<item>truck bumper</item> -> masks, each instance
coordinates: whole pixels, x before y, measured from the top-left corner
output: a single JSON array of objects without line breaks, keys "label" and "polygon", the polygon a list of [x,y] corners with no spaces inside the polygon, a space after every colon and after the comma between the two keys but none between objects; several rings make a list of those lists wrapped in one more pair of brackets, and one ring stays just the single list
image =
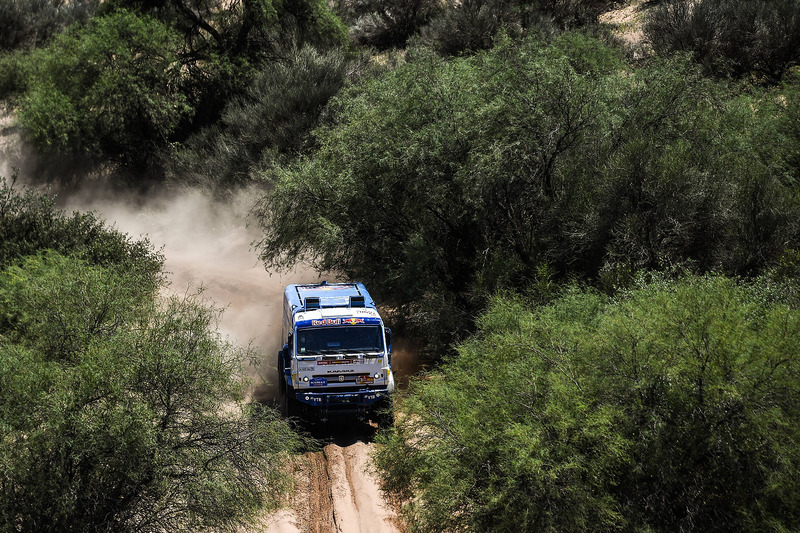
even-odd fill
[{"label": "truck bumper", "polygon": [[342,416],[353,417],[363,420],[372,417],[385,406],[385,402],[390,396],[388,389],[372,389],[363,391],[335,392],[318,392],[296,391],[295,397],[297,401],[305,406],[303,410],[307,416],[325,421],[332,416]]},{"label": "truck bumper", "polygon": [[378,402],[389,395],[388,389],[369,389],[371,390],[359,391],[338,392],[332,391],[324,392],[316,391],[312,392],[308,391],[296,391],[296,399],[300,402],[312,406],[318,407],[357,406],[361,405],[368,406]]}]

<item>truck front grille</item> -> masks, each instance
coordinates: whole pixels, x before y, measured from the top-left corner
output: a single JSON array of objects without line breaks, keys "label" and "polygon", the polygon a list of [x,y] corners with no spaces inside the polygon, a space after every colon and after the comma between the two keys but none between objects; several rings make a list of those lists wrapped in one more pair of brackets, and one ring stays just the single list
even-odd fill
[{"label": "truck front grille", "polygon": [[323,379],[327,381],[327,385],[350,385],[354,384],[361,385],[370,385],[375,381],[370,374],[347,374],[317,374],[313,375],[313,379]]}]

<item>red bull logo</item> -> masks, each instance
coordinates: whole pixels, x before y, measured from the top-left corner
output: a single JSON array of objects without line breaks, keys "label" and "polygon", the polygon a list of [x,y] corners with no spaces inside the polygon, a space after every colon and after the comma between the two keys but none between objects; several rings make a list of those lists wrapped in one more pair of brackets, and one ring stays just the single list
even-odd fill
[{"label": "red bull logo", "polygon": [[364,319],[362,318],[349,318],[342,320],[342,323],[350,325],[363,324],[364,324]]},{"label": "red bull logo", "polygon": [[341,319],[336,318],[338,319],[330,319],[312,320],[311,323],[312,326],[338,325],[342,323]]}]

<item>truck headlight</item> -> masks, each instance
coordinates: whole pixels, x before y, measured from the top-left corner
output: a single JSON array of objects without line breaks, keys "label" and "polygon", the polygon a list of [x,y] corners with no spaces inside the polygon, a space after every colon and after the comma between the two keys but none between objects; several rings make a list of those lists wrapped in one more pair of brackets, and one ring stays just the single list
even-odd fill
[{"label": "truck headlight", "polygon": [[308,376],[304,376],[303,379],[304,382],[308,382],[309,380]]},{"label": "truck headlight", "polygon": [[380,379],[382,375],[380,373],[376,373],[374,376],[375,379]]}]

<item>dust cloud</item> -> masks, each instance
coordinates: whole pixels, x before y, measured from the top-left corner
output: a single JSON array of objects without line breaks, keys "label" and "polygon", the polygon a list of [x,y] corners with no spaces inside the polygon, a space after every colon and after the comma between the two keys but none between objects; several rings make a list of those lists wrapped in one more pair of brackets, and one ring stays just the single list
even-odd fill
[{"label": "dust cloud", "polygon": [[276,396],[277,371],[274,367],[281,336],[280,314],[283,288],[290,283],[316,281],[320,279],[315,271],[307,267],[298,267],[288,272],[268,273],[250,244],[261,237],[250,210],[263,192],[255,189],[242,191],[223,202],[213,200],[198,190],[168,190],[156,186],[146,193],[121,190],[108,186],[103,178],[90,177],[80,186],[39,185],[26,171],[36,167],[36,158],[24,143],[10,111],[0,108],[0,176],[10,179],[14,169],[19,169],[19,185],[45,189],[48,195],[55,195],[58,207],[67,211],[93,211],[110,225],[136,239],[144,237],[164,253],[170,291],[178,295],[193,294],[202,288],[202,296],[217,308],[225,308],[219,323],[220,333],[240,345],[250,345],[260,353],[262,363],[251,369],[257,381],[264,381],[254,389],[254,398],[267,402]]},{"label": "dust cloud", "polygon": [[[237,344],[253,346],[261,355],[261,364],[251,370],[259,384],[253,389],[253,397],[260,401],[274,401],[277,391],[276,354],[282,344],[280,318],[283,288],[289,283],[312,282],[323,279],[312,268],[299,266],[288,272],[272,273],[266,271],[251,243],[260,239],[260,232],[251,213],[252,208],[264,191],[256,188],[241,191],[223,202],[215,200],[198,190],[169,190],[163,187],[153,187],[145,193],[108,186],[108,177],[88,176],[76,185],[39,185],[27,171],[41,163],[24,142],[10,110],[0,108],[0,175],[10,179],[14,168],[20,169],[19,184],[39,188],[47,188],[47,195],[55,195],[59,207],[68,211],[92,211],[113,227],[135,238],[145,237],[165,255],[170,291],[179,295],[196,293],[199,289],[214,307],[224,308],[219,325],[221,333]],[[417,350],[395,337],[393,363],[398,386],[405,388],[408,376],[418,371]],[[75,169],[63,168],[65,175]],[[327,276],[331,282],[337,279]]]},{"label": "dust cloud", "polygon": [[93,190],[61,193],[59,202],[65,209],[94,212],[120,230],[136,238],[145,236],[164,253],[170,291],[177,294],[193,293],[199,290],[214,306],[224,308],[219,326],[220,332],[232,341],[242,345],[252,345],[261,355],[261,364],[251,370],[265,382],[254,389],[254,396],[261,401],[272,401],[276,395],[277,371],[274,367],[275,357],[280,347],[282,291],[288,283],[315,281],[320,278],[312,269],[300,267],[285,273],[267,273],[250,243],[260,238],[260,234],[249,211],[262,193],[256,190],[243,191],[222,203],[209,198],[199,191],[150,192],[146,196]]}]

